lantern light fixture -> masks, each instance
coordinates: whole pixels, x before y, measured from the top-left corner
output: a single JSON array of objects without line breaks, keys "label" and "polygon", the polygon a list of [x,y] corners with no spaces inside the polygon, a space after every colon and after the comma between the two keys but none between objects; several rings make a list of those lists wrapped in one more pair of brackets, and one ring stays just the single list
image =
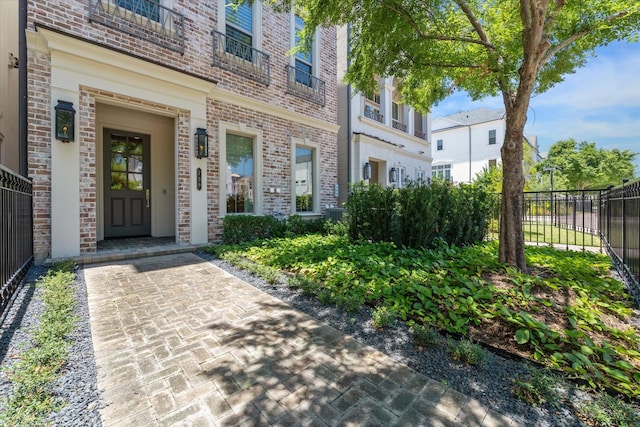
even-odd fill
[{"label": "lantern light fixture", "polygon": [[363,178],[364,180],[368,180],[371,179],[371,175],[372,169],[371,164],[368,162],[366,162],[363,167]]},{"label": "lantern light fixture", "polygon": [[392,183],[396,183],[398,180],[398,169],[394,167],[392,167],[389,171],[389,181]]},{"label": "lantern light fixture", "polygon": [[197,128],[195,135],[195,145],[196,157],[200,159],[208,157],[208,135],[206,129],[202,128]]},{"label": "lantern light fixture", "polygon": [[55,138],[64,142],[74,141],[75,137],[75,110],[72,102],[58,100],[58,103],[55,107]]}]

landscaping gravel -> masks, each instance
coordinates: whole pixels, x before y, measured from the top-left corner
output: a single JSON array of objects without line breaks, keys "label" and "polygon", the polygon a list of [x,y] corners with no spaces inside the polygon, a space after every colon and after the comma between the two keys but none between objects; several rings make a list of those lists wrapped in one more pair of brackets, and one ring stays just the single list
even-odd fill
[{"label": "landscaping gravel", "polygon": [[[70,336],[72,343],[67,361],[58,379],[52,388],[55,398],[63,404],[61,410],[51,415],[46,421],[47,425],[58,426],[87,426],[98,427],[102,425],[99,412],[102,405],[97,384],[97,373],[91,337],[86,289],[82,269],[78,269],[76,278],[73,284],[76,292],[76,313],[77,318],[76,329]],[[19,358],[22,351],[30,346],[31,332],[37,327],[44,308],[41,289],[35,286],[36,279],[47,271],[41,267],[31,267],[11,305],[0,319],[0,396],[10,396],[11,388],[5,369],[13,365]],[[2,403],[0,398],[0,411],[2,411]]]},{"label": "landscaping gravel", "polygon": [[[547,404],[540,407],[532,407],[515,398],[511,392],[513,378],[526,377],[527,371],[524,363],[494,353],[484,367],[477,368],[458,363],[448,358],[444,337],[439,346],[422,348],[413,344],[411,333],[406,326],[399,324],[395,327],[381,330],[374,329],[371,324],[371,310],[365,307],[359,313],[348,313],[333,306],[323,305],[316,300],[288,287],[284,282],[272,285],[253,275],[237,268],[208,254],[200,253],[203,258],[263,291],[383,352],[418,371],[479,401],[525,426],[546,427],[565,426],[569,427],[586,425],[572,415],[571,405],[589,398],[587,394],[577,389],[565,390],[563,398],[558,407]],[[52,425],[67,426],[101,426],[99,411],[102,405],[96,379],[96,367],[91,339],[85,281],[81,267],[74,282],[78,301],[76,311],[78,318],[78,327],[71,337],[73,341],[68,361],[59,380],[54,387],[57,397],[66,403],[62,410],[52,415],[48,420]],[[10,388],[4,368],[10,366],[18,359],[21,348],[29,343],[29,331],[37,326],[37,321],[43,309],[40,290],[35,287],[35,280],[47,270],[34,266],[28,273],[10,308],[0,319],[0,396],[8,396]]]}]

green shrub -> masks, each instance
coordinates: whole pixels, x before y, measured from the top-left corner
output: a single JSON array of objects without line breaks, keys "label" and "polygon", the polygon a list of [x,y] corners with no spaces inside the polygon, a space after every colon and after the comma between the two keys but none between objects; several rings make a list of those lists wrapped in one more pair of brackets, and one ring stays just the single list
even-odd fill
[{"label": "green shrub", "polygon": [[305,276],[297,274],[288,278],[288,285],[293,288],[299,289],[306,295],[315,295],[321,287],[312,280]]},{"label": "green shrub", "polygon": [[411,329],[414,337],[414,342],[419,345],[427,346],[431,347],[437,345],[439,342],[439,334],[436,328],[429,325],[419,324],[414,324]]},{"label": "green shrub", "polygon": [[447,343],[447,353],[455,360],[469,365],[482,367],[487,363],[490,356],[489,352],[479,344],[475,343],[468,339],[463,338],[462,340],[456,341],[450,338]]},{"label": "green shrub", "polygon": [[640,414],[638,409],[618,398],[609,395],[605,393],[601,393],[599,397],[593,401],[584,403],[578,408],[580,417],[589,422],[589,424],[598,427],[631,427],[640,425]]},{"label": "green shrub", "polygon": [[397,321],[397,314],[392,310],[385,306],[378,306],[373,310],[372,315],[372,325],[377,329],[382,329],[386,327],[391,327],[396,325]]},{"label": "green shrub", "polygon": [[513,380],[514,385],[512,389],[513,394],[519,399],[529,404],[536,406],[549,402],[557,407],[560,397],[557,389],[557,385],[560,380],[558,376],[553,374],[546,369],[537,369],[529,366],[528,371],[528,377],[524,378],[518,377]]},{"label": "green shrub", "polygon": [[286,221],[286,231],[293,236],[299,236],[309,234],[323,233],[325,228],[325,224],[328,220],[324,218],[307,219],[299,215],[291,215]]},{"label": "green shrub", "polygon": [[283,237],[286,229],[286,222],[279,220],[272,216],[240,215],[226,215],[223,220],[223,242],[227,244],[235,244],[253,241],[259,239],[264,239],[276,237]]}]

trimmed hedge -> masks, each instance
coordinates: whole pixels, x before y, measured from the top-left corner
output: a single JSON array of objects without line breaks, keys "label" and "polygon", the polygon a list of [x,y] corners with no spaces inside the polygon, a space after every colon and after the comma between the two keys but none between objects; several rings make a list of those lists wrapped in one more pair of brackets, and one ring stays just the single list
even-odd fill
[{"label": "trimmed hedge", "polygon": [[301,235],[316,233],[324,233],[327,228],[327,220],[323,218],[311,219],[306,219],[299,215],[293,215],[286,219],[278,219],[272,216],[236,215],[226,215],[223,220],[223,242],[226,244],[235,244],[263,239],[282,237],[290,237]]}]

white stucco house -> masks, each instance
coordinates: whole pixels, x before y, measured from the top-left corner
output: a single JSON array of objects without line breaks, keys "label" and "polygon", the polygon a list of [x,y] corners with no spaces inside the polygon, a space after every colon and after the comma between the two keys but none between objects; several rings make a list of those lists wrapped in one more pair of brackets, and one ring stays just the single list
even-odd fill
[{"label": "white stucco house", "polygon": [[486,108],[480,108],[469,111],[463,111],[446,116],[438,117],[433,120],[431,137],[434,142],[432,153],[433,160],[432,175],[448,179],[454,182],[472,182],[478,174],[486,168],[499,165],[501,161],[501,155],[500,150],[504,142],[506,123],[506,118],[504,110],[494,110]]},{"label": "white stucco house", "polygon": [[397,89],[398,81],[393,77],[379,78],[379,91],[368,96],[355,90],[352,86],[345,84],[343,80],[348,66],[347,61],[348,43],[347,26],[338,29],[338,123],[340,127],[338,134],[338,166],[339,202],[345,202],[348,195],[349,185],[363,180],[367,183],[375,183],[385,186],[402,187],[408,180],[425,179],[431,176],[430,115],[420,113],[402,102],[400,94]]}]

